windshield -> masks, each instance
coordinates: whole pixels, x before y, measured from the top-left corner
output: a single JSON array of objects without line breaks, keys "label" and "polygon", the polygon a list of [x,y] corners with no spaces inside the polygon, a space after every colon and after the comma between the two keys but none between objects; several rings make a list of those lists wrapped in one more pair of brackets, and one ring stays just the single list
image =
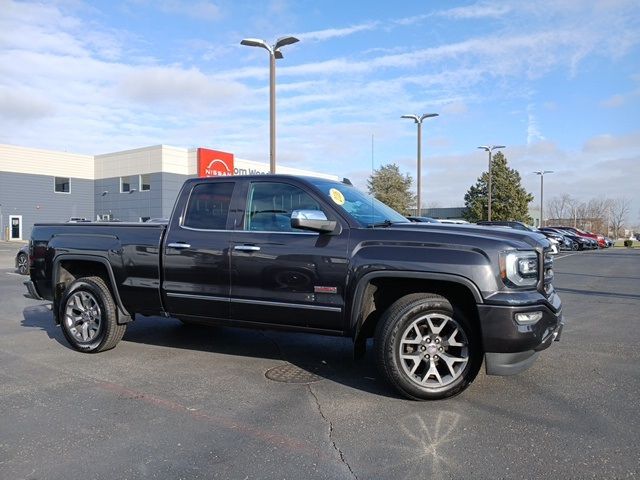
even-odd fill
[{"label": "windshield", "polygon": [[353,186],[328,180],[320,179],[310,179],[308,180],[323,192],[332,202],[340,207],[364,225],[372,225],[386,223],[410,223],[406,218],[388,206],[373,197],[363,193],[358,190]]}]

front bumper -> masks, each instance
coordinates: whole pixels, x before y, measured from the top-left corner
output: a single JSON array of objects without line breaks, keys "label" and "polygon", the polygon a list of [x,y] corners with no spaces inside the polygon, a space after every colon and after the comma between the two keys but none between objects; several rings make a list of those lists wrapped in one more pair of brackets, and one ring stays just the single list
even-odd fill
[{"label": "front bumper", "polygon": [[[490,375],[512,375],[522,372],[531,366],[541,350],[548,348],[552,342],[559,341],[564,324],[560,301],[558,296],[554,293],[548,302],[513,306],[484,304],[478,305],[485,355],[485,365],[486,373]],[[535,323],[530,325],[520,325],[515,320],[515,313],[540,311],[543,317]]]}]

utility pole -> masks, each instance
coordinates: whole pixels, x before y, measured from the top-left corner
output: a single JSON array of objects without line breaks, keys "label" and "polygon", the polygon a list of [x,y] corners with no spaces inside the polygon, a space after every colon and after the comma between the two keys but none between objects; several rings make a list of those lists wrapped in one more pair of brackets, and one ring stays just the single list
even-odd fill
[{"label": "utility pole", "polygon": [[285,46],[298,42],[300,40],[292,36],[277,38],[275,45],[269,45],[266,41],[253,38],[242,39],[241,44],[247,46],[260,47],[266,49],[269,53],[270,63],[269,61],[270,69],[269,75],[270,95],[269,105],[270,107],[270,173],[274,174],[276,171],[276,110],[275,106],[276,86],[276,79],[275,75],[276,63],[276,59],[282,59],[283,55],[280,49]]},{"label": "utility pole", "polygon": [[427,113],[420,116],[414,114],[412,115],[402,115],[401,118],[413,119],[417,126],[417,212],[416,216],[421,216],[421,169],[421,149],[422,127],[422,122],[427,118],[435,117],[440,114],[434,113]]},{"label": "utility pole", "polygon": [[495,145],[491,146],[480,146],[476,148],[482,149],[488,152],[489,161],[488,164],[488,201],[487,220],[491,222],[492,216],[492,151],[496,149],[507,148],[503,145]]},{"label": "utility pole", "polygon": [[547,174],[554,173],[553,171],[544,170],[538,171],[532,172],[540,176],[541,183],[540,204],[540,227],[544,227],[543,205],[544,195],[544,175]]}]

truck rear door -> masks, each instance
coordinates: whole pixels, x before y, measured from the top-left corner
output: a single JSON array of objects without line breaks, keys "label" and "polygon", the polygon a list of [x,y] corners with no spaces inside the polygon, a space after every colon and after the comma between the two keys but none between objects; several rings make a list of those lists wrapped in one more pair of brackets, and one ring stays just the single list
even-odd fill
[{"label": "truck rear door", "polygon": [[180,316],[189,316],[225,319],[229,318],[229,290],[230,286],[229,263],[229,249],[233,225],[229,213],[236,181],[227,179],[220,181],[198,181],[187,184],[182,192],[171,219],[163,248],[163,263],[164,275],[162,290],[166,307],[170,314]]}]

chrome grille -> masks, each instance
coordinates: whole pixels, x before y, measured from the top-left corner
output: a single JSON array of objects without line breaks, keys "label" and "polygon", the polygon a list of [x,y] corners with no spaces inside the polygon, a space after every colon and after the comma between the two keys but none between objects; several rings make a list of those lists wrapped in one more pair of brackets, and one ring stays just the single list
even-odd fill
[{"label": "chrome grille", "polygon": [[547,296],[551,294],[553,290],[552,282],[554,277],[553,266],[553,255],[551,254],[551,250],[552,249],[548,248],[543,250],[543,286],[544,292]]}]

